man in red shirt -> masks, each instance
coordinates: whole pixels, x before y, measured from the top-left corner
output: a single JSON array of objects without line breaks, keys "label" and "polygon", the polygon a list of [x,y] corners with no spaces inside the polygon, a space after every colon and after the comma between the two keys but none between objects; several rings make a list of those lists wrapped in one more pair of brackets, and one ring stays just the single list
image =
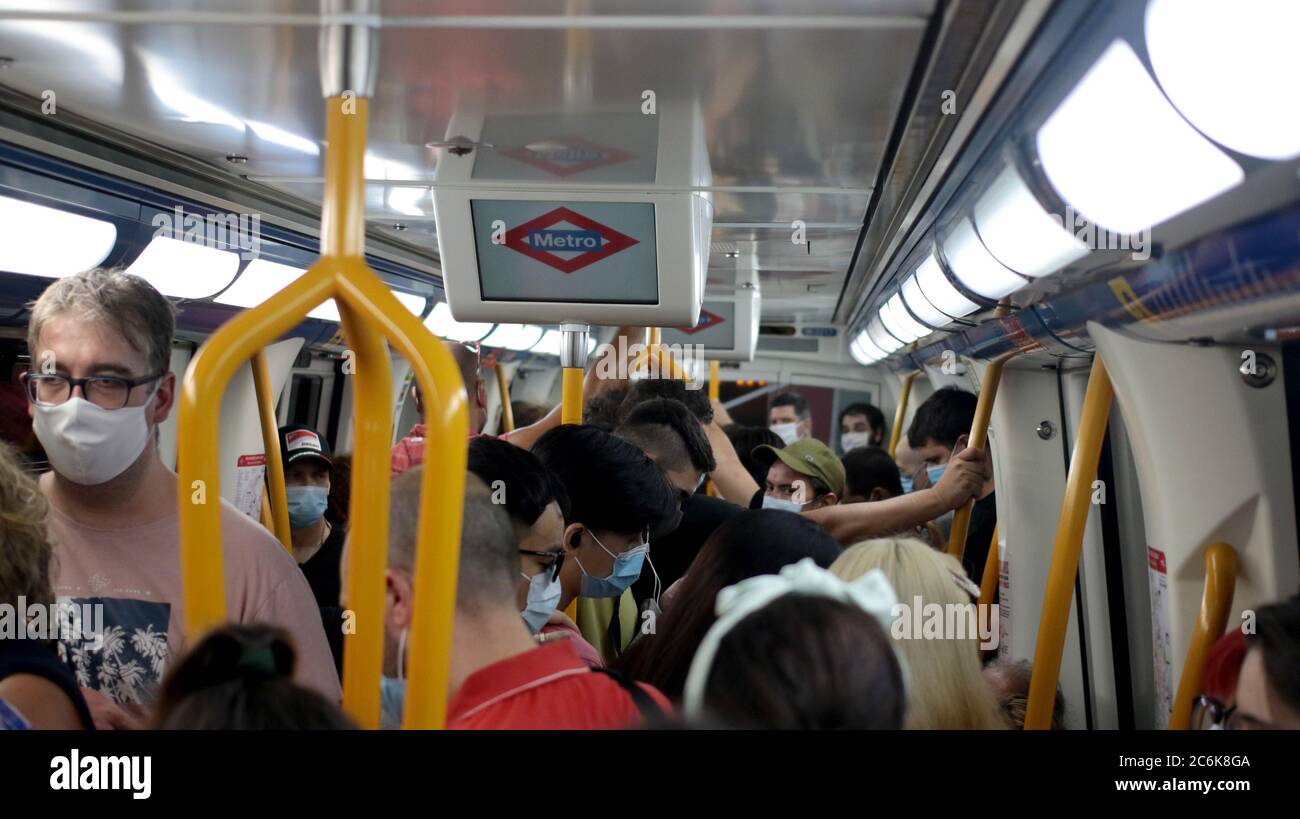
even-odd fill
[{"label": "man in red shirt", "polygon": [[[632,727],[646,716],[670,711],[668,700],[651,686],[632,683],[586,666],[565,639],[539,646],[519,614],[516,585],[519,572],[518,543],[505,507],[492,502],[491,492],[478,476],[467,474],[450,671],[447,727],[454,729],[606,729]],[[416,467],[394,480],[391,492],[385,627],[385,723],[394,724],[388,704],[393,703],[399,713],[404,697],[405,636],[412,618],[414,559],[422,468]]]},{"label": "man in red shirt", "polygon": [[[445,341],[460,371],[468,394],[469,433],[472,438],[480,433],[486,420],[486,394],[485,383],[482,377],[479,353],[477,348],[459,342]],[[411,395],[416,404],[416,409],[421,422],[414,425],[406,436],[394,445],[391,456],[391,475],[395,477],[405,471],[423,463],[425,439],[427,432],[422,397],[418,384],[412,384]]]}]

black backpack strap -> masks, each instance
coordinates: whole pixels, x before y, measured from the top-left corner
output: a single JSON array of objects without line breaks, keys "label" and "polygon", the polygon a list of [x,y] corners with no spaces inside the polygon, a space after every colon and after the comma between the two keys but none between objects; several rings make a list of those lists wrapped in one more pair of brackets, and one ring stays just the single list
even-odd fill
[{"label": "black backpack strap", "polygon": [[612,679],[628,693],[641,716],[645,719],[664,716],[663,710],[645,690],[638,684],[629,680],[619,672],[606,668],[600,668],[592,667],[591,672],[604,674]]}]

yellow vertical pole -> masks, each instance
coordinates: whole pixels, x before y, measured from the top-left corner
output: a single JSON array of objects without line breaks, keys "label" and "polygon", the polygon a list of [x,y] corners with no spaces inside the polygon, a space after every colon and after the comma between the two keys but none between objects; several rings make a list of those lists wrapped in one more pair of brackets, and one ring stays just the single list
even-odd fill
[{"label": "yellow vertical pole", "polygon": [[893,426],[891,432],[888,453],[891,458],[895,457],[898,444],[901,439],[903,422],[906,416],[907,407],[913,383],[921,372],[915,371],[903,376],[900,393]]},{"label": "yellow vertical pole", "polygon": [[1100,355],[1094,355],[1077,436],[1070,464],[1039,623],[1025,722],[1026,730],[1044,730],[1050,726],[1079,557],[1090,504],[1090,498],[1104,440],[1113,396],[1112,382]]},{"label": "yellow vertical pole", "polygon": [[1000,558],[998,528],[995,526],[981,579],[980,594],[978,602],[980,606],[986,606],[992,604],[997,588],[1000,566]]},{"label": "yellow vertical pole", "polygon": [[266,484],[267,492],[263,495],[269,504],[270,529],[292,555],[292,540],[287,508],[287,494],[282,455],[279,444],[278,424],[275,412],[274,392],[270,380],[269,368],[264,349],[260,349],[251,360],[265,454]]},{"label": "yellow vertical pole", "polygon": [[502,411],[502,427],[504,432],[511,432],[515,431],[515,425],[509,392],[509,387],[502,363],[498,360],[494,363],[494,367]]},{"label": "yellow vertical pole", "polygon": [[1214,643],[1224,633],[1234,594],[1237,563],[1235,551],[1230,544],[1216,543],[1207,547],[1205,554],[1206,574],[1202,601],[1173,705],[1168,726],[1170,730],[1186,730],[1190,725],[1193,702],[1203,687],[1208,655]]},{"label": "yellow vertical pole", "polygon": [[[993,359],[986,368],[984,378],[977,401],[976,409],[968,439],[968,447],[985,449],[987,441],[987,432],[992,410],[999,386],[1003,365],[1016,353],[1007,353]],[[954,512],[947,552],[960,560],[962,558],[974,503],[973,498]]]},{"label": "yellow vertical pole", "polygon": [[584,372],[583,368],[577,367],[565,367],[562,371],[562,424],[581,424],[583,420],[582,391]]},{"label": "yellow vertical pole", "polygon": [[[720,401],[720,362],[716,360],[710,360],[709,365],[709,373],[708,394],[711,401]],[[713,481],[709,480],[707,484],[706,491],[707,495],[712,497],[716,495],[716,488]]]}]

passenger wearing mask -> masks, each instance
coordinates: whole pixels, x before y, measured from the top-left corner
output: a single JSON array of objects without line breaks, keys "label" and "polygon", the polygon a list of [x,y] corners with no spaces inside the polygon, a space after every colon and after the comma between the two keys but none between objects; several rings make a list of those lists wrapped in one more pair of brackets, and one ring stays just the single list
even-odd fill
[{"label": "passenger wearing mask", "polygon": [[[468,474],[466,482],[450,663],[447,727],[453,729],[597,729],[629,727],[648,715],[662,714],[669,706],[666,699],[655,690],[591,669],[576,654],[570,640],[558,640],[539,647],[518,612],[519,557],[517,540],[506,511],[492,501],[492,492],[476,475]],[[406,645],[417,591],[412,587],[417,535],[421,468],[416,468],[394,480],[391,493],[381,710],[381,727],[400,728],[404,708]]]},{"label": "passenger wearing mask", "polygon": [[[52,623],[49,617],[26,623],[26,633],[20,633],[13,618],[0,618],[0,729],[93,729],[93,720],[73,672],[59,657],[56,647],[58,620]],[[48,504],[34,480],[23,470],[18,453],[6,443],[0,443],[0,605],[11,607],[21,618],[23,610],[49,612],[55,601],[50,575],[54,550],[45,530]],[[94,630],[93,624],[83,624],[83,632]],[[93,641],[93,633],[84,635]]]},{"label": "passenger wearing mask", "polygon": [[845,492],[845,468],[829,447],[814,439],[802,439],[780,449],[765,445],[757,447],[752,454],[757,462],[769,464],[765,492],[751,501],[751,508],[767,508],[798,512],[810,511],[836,505]]},{"label": "passenger wearing mask", "polygon": [[[481,434],[486,418],[486,388],[482,373],[479,348],[476,343],[472,344],[445,340],[446,347],[451,354],[460,372],[467,393],[469,432],[470,438]],[[414,400],[419,420],[402,439],[394,445],[391,455],[391,475],[396,476],[413,467],[423,463],[427,428],[422,394],[418,384],[413,382],[410,388],[410,397]]]},{"label": "passenger wearing mask", "polygon": [[664,471],[677,493],[681,512],[681,522],[672,532],[652,540],[647,557],[651,571],[644,571],[631,590],[639,608],[658,610],[660,593],[684,574],[703,544],[718,526],[741,511],[740,507],[721,499],[697,493],[705,478],[716,466],[711,447],[701,424],[685,405],[675,399],[653,398],[642,402],[627,414],[616,434],[636,445]]},{"label": "passenger wearing mask", "polygon": [[896,597],[881,572],[870,572],[851,582],[841,580],[807,559],[781,569],[779,574],[754,577],[720,591],[717,604],[718,618],[701,643],[687,678],[684,705],[687,718],[712,718],[730,727],[788,730],[896,730],[903,727],[906,697],[902,668],[886,633]]},{"label": "passenger wearing mask", "polygon": [[[587,425],[562,425],[543,435],[531,451],[557,476],[569,495],[570,509],[561,543],[566,553],[560,575],[562,594],[558,606],[562,611],[580,596],[588,601],[620,598],[640,576],[650,541],[674,531],[680,520],[678,494],[658,465],[632,443]],[[593,606],[579,607],[577,620],[583,636],[599,650],[607,662],[620,653],[639,627],[634,606],[616,608],[609,602],[603,615]]]},{"label": "passenger wearing mask", "polygon": [[[174,324],[173,306],[143,279],[118,271],[99,269],[53,281],[32,307],[27,340],[36,369],[23,376],[35,429],[53,468],[39,479],[50,505],[49,532],[57,547],[58,574],[53,591],[77,604],[103,604],[104,627],[122,635],[115,652],[80,650],[79,646],[63,646],[83,686],[95,690],[86,696],[98,726],[135,727],[156,698],[164,671],[184,647],[177,477],[158,457],[158,428],[172,411],[177,380],[169,370]],[[296,679],[334,702],[341,692],[310,586],[289,554],[265,528],[216,496],[217,489],[209,487],[208,502],[220,503],[227,610],[235,622],[257,621],[281,626],[292,635],[301,656]]]},{"label": "passenger wearing mask", "polygon": [[[966,449],[978,399],[975,394],[953,387],[946,387],[936,391],[917,409],[907,433],[911,448],[924,466],[928,485],[936,485],[954,454]],[[976,583],[980,582],[996,524],[996,505],[994,478],[990,475],[975,497],[976,501],[972,510],[962,561],[968,576]]]},{"label": "passenger wearing mask", "polygon": [[[502,498],[516,534],[520,564],[518,587],[518,602],[521,614],[530,632],[544,641],[543,628],[553,621],[570,627],[575,649],[584,660],[600,665],[599,653],[581,638],[576,629],[558,609],[562,591],[559,575],[564,563],[565,552],[561,544],[569,508],[568,496],[562,484],[531,452],[496,439],[481,437],[469,442],[468,469]],[[563,638],[570,636],[561,631],[552,633],[554,637]]]},{"label": "passenger wearing mask", "polygon": [[1235,710],[1225,715],[1223,721],[1226,727],[1238,729],[1273,729],[1296,730],[1300,728],[1300,594],[1283,601],[1256,609],[1256,627],[1253,634],[1246,635],[1246,652],[1237,681]]},{"label": "passenger wearing mask", "polygon": [[877,407],[865,402],[851,404],[841,411],[839,418],[840,444],[841,453],[845,454],[856,448],[863,447],[882,447],[886,430],[884,415]]},{"label": "passenger wearing mask", "polygon": [[345,538],[345,527],[328,522],[325,515],[329,502],[333,467],[329,442],[313,429],[304,425],[290,425],[278,429],[285,476],[286,496],[294,557],[310,585],[320,608],[337,607],[340,593],[339,580],[339,563]]},{"label": "passenger wearing mask", "polygon": [[854,503],[886,500],[903,494],[900,474],[896,464],[883,449],[876,447],[858,447],[844,455],[841,460],[845,474],[845,494],[840,503]]},{"label": "passenger wearing mask", "polygon": [[152,728],[163,730],[345,730],[358,728],[335,703],[292,681],[297,658],[290,635],[280,629],[262,625],[243,626],[226,625],[210,633],[185,654],[164,681]]},{"label": "passenger wearing mask", "polygon": [[829,567],[843,550],[825,531],[803,517],[788,512],[771,510],[745,510],[720,526],[705,543],[684,577],[677,583],[670,600],[665,597],[665,611],[657,621],[653,633],[641,636],[613,666],[630,678],[648,682],[674,700],[681,698],[691,661],[705,635],[716,619],[715,598],[722,589],[754,576],[776,574],[782,567],[809,558],[820,567]]},{"label": "passenger wearing mask", "polygon": [[769,408],[769,428],[782,439],[787,446],[798,440],[810,438],[812,434],[811,415],[807,399],[798,393],[788,392],[777,396],[772,402]]},{"label": "passenger wearing mask", "polygon": [[[1000,705],[982,674],[978,634],[946,635],[939,640],[891,629],[891,636],[908,669],[907,729],[1002,729],[1008,727]],[[979,591],[966,579],[956,559],[918,540],[885,538],[860,543],[845,551],[831,567],[831,572],[850,582],[874,570],[881,570],[906,609],[898,614],[905,617],[917,606],[961,606],[971,605]]]}]

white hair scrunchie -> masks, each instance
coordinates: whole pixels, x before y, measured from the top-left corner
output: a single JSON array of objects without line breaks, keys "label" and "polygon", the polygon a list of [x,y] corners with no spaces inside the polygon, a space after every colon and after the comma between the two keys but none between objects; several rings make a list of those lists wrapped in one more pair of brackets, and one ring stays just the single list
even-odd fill
[{"label": "white hair scrunchie", "polygon": [[803,594],[829,598],[853,605],[876,618],[888,634],[897,597],[885,574],[875,568],[852,581],[846,581],[816,565],[812,558],[804,558],[796,563],[783,567],[779,574],[755,576],[720,590],[716,598],[715,610],[718,618],[702,640],[692,661],[684,687],[684,710],[687,718],[698,718],[702,711],[706,684],[720,643],[727,633],[746,617],[787,594]]}]

